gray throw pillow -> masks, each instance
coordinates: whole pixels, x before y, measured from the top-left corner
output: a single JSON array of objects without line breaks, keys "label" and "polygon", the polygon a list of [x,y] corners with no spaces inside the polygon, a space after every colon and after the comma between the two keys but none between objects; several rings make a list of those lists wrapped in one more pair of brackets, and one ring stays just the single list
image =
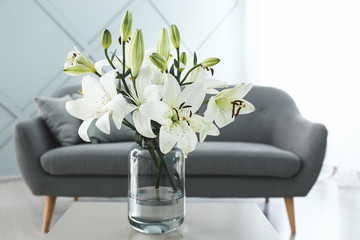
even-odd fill
[{"label": "gray throw pillow", "polygon": [[82,142],[82,141],[78,134],[78,130],[80,125],[81,125],[82,121],[72,116],[66,111],[65,106],[65,102],[69,101],[74,99],[68,95],[60,98],[42,97],[35,97],[34,100],[38,110],[40,116],[45,122],[51,132],[56,139],[60,144],[64,146],[73,145]]},{"label": "gray throw pillow", "polygon": [[[82,121],[70,115],[65,108],[65,103],[68,101],[81,98],[81,94],[74,94],[70,96],[68,95],[59,98],[43,97],[35,97],[34,100],[37,106],[38,112],[54,136],[61,145],[65,146],[83,143],[82,139],[78,136],[78,130],[82,122]],[[134,141],[134,131],[130,130],[127,126],[123,125],[120,130],[116,129],[115,123],[113,121],[110,117],[110,134],[105,134],[95,126],[96,118],[91,124],[88,130],[88,136],[92,143],[106,143],[113,142]],[[126,119],[130,122],[132,122],[131,116],[129,114]]]}]

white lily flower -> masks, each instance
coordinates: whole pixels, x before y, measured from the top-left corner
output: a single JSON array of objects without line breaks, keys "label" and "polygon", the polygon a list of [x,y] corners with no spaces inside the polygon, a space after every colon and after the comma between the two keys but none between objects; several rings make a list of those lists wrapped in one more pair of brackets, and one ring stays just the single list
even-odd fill
[{"label": "white lily flower", "polygon": [[212,122],[214,119],[219,128],[221,128],[225,126],[234,121],[235,117],[241,114],[245,114],[253,112],[256,108],[250,103],[242,98],[251,90],[252,86],[251,84],[246,84],[246,86],[242,83],[233,88],[224,90],[215,96],[212,96],[209,100],[208,106],[205,112],[205,122]]},{"label": "white lily flower", "polygon": [[[185,81],[185,83],[192,83],[200,80],[204,80],[206,84],[207,92],[207,94],[217,94],[220,92],[215,89],[218,88],[223,88],[228,86],[228,84],[224,81],[219,80],[211,78],[209,71],[204,68],[200,66],[199,66],[191,72]],[[193,67],[193,59],[188,59],[187,62],[186,66],[182,74],[185,76],[189,70]]]},{"label": "white lily flower", "polygon": [[63,71],[67,74],[73,76],[81,75],[87,73],[91,72],[95,74],[96,70],[92,62],[89,58],[85,56],[74,46],[75,51],[70,51],[65,59],[64,67]]},{"label": "white lily flower", "polygon": [[151,101],[141,105],[140,112],[147,116],[151,119],[161,124],[160,130],[159,143],[161,152],[165,154],[169,152],[175,145],[177,143],[178,147],[182,149],[186,154],[194,150],[198,140],[195,132],[191,127],[190,121],[196,111],[200,108],[206,93],[206,86],[203,81],[199,81],[186,88],[181,92],[181,89],[176,79],[171,74],[167,74],[163,90],[163,96],[162,101]]},{"label": "white lily flower", "polygon": [[150,66],[142,68],[139,73],[135,81],[135,89],[133,84],[131,84],[131,94],[130,99],[137,105],[137,109],[134,111],[132,116],[134,121],[135,127],[140,134],[146,137],[150,138],[154,138],[157,136],[153,132],[151,126],[151,119],[146,116],[139,111],[139,107],[143,104],[150,101],[158,101],[161,99],[163,86],[159,85],[151,85],[152,75],[152,70]]},{"label": "white lily flower", "polygon": [[115,81],[116,71],[110,71],[110,72],[102,76],[99,82],[96,78],[89,76],[85,76],[82,81],[82,88],[81,92],[84,98],[66,102],[66,109],[71,115],[84,121],[81,125],[78,131],[80,137],[86,142],[90,142],[87,131],[91,123],[94,119],[98,119],[95,125],[103,132],[110,135],[110,125],[109,118],[111,115],[118,130],[120,127],[125,116],[136,108],[136,107],[127,103],[125,98],[121,94],[117,94]]}]

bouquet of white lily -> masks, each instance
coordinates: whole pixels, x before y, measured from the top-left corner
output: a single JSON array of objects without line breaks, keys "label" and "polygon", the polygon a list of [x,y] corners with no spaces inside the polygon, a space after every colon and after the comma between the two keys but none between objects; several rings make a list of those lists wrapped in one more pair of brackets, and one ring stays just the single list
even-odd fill
[{"label": "bouquet of white lily", "polygon": [[[137,29],[130,38],[132,27],[132,14],[126,11],[121,24],[121,34],[119,41],[122,51],[122,56],[118,56],[115,50],[109,57],[108,50],[112,42],[112,36],[108,30],[104,30],[101,42],[106,58],[94,64],[76,49],[68,54],[64,67],[64,72],[70,75],[79,75],[93,72],[96,76],[85,76],[82,81],[81,99],[66,102],[66,110],[75,117],[84,120],[79,129],[78,133],[84,141],[90,142],[87,131],[92,121],[97,119],[95,124],[102,132],[110,134],[110,116],[119,130],[124,125],[134,131],[136,141],[139,145],[146,143],[149,151],[157,166],[157,183],[154,188],[159,188],[158,180],[163,167],[175,192],[177,187],[163,157],[176,145],[187,154],[194,150],[198,142],[203,142],[207,135],[219,136],[219,129],[234,121],[236,116],[254,111],[254,106],[242,98],[251,90],[251,84],[240,84],[235,87],[218,92],[217,88],[227,87],[227,83],[211,78],[215,71],[212,67],[219,63],[220,59],[216,58],[208,58],[198,63],[196,52],[192,57],[186,53],[180,51],[180,34],[175,24],[170,26],[170,37],[167,29],[163,28],[159,34],[156,48],[149,50],[145,52],[143,35],[141,30]],[[202,104],[207,104],[207,109],[201,117],[198,111]],[[170,52],[170,40],[176,51],[176,58]],[[132,114],[133,123],[124,118],[127,114]],[[111,66],[112,70],[103,73],[103,66]],[[206,101],[205,96],[211,96]],[[160,159],[158,164],[156,154]]]}]

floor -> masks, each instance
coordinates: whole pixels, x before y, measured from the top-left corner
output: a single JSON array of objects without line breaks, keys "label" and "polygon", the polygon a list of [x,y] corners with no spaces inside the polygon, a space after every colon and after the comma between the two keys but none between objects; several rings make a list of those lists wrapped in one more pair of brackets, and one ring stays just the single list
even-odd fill
[{"label": "floor", "polygon": [[[351,188],[339,189],[335,181],[331,178],[318,182],[306,198],[295,198],[295,210],[297,231],[297,235],[291,235],[283,199],[271,198],[269,203],[265,203],[265,199],[216,199],[215,201],[223,202],[230,201],[236,201],[241,202],[245,201],[256,202],[280,236],[284,240],[310,240],[315,239],[338,240],[360,240],[360,188]],[[33,240],[43,239],[44,235],[41,233],[42,217],[44,202],[44,197],[37,197],[32,195],[22,179],[0,180],[0,240]],[[72,203],[72,198],[58,198],[52,221],[53,226]],[[79,198],[79,201],[125,201],[124,198],[115,199],[97,198]],[[208,199],[188,198],[188,201],[211,201]]]}]

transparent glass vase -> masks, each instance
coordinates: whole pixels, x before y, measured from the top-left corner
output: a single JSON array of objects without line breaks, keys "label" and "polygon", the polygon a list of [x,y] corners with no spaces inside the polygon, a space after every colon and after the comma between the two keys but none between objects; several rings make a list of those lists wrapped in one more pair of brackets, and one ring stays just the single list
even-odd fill
[{"label": "transparent glass vase", "polygon": [[184,220],[185,210],[185,156],[183,151],[175,146],[169,153],[162,155],[157,146],[144,144],[136,147],[129,152],[128,185],[128,219],[131,226],[135,229],[141,232],[151,234],[160,234],[170,232],[180,227]]}]

